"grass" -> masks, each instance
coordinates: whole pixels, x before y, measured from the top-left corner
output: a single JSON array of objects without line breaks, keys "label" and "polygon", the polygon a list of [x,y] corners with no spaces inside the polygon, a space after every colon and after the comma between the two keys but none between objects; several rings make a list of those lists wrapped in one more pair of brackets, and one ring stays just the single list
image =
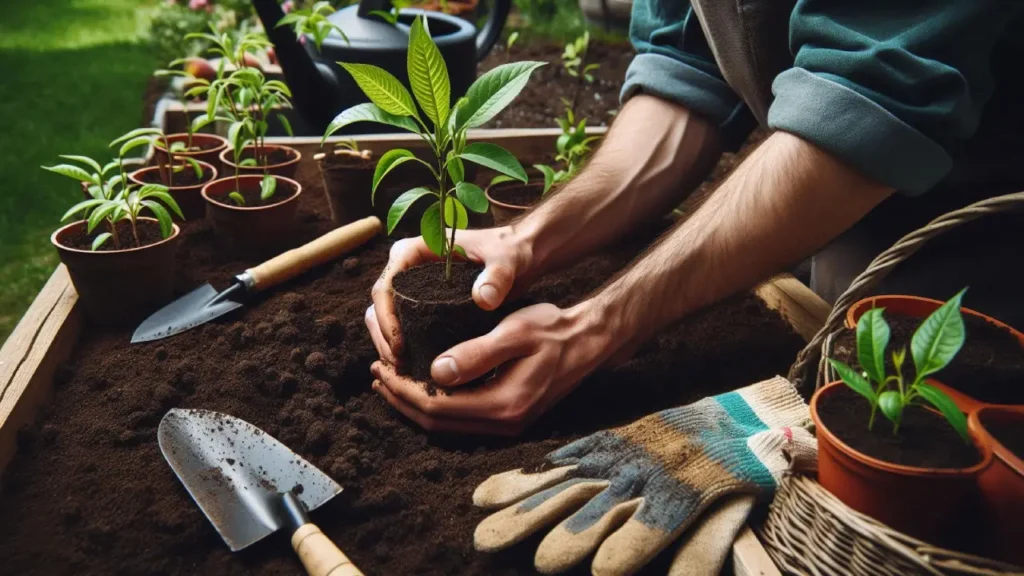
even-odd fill
[{"label": "grass", "polygon": [[5,339],[59,261],[48,239],[62,214],[79,196],[77,185],[69,179],[40,170],[39,166],[57,163],[59,153],[81,154],[101,158],[108,157],[107,143],[121,133],[143,124],[141,99],[147,78],[158,64],[138,36],[141,11],[150,1],[136,0],[33,0],[5,2],[0,28],[0,180],[0,287],[0,343]]}]

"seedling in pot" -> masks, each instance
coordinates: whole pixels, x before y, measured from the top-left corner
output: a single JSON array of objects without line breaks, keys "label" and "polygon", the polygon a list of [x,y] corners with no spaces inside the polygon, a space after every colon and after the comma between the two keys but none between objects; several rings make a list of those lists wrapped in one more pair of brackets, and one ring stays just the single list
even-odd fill
[{"label": "seedling in pot", "polygon": [[[111,142],[110,148],[119,147],[117,164],[123,167],[123,162],[129,152],[142,146],[152,146],[157,142],[161,142],[167,151],[174,151],[162,130],[155,128],[138,128],[127,133]],[[174,187],[174,175],[189,169],[193,170],[198,181],[203,178],[203,170],[195,159],[188,157],[177,156],[172,152],[167,155],[168,163],[160,165],[160,173],[165,176],[167,187]],[[174,144],[183,144],[179,141]],[[176,160],[181,162],[176,164]]]},{"label": "seedling in pot", "polygon": [[300,39],[307,35],[312,37],[318,50],[321,49],[323,41],[329,36],[332,31],[337,31],[348,45],[349,39],[342,29],[328,20],[328,16],[336,11],[330,2],[323,0],[315,3],[311,8],[298,10],[294,10],[286,15],[278,22],[277,27],[292,26],[296,35]]},{"label": "seedling in pot", "polygon": [[872,308],[862,315],[857,324],[857,356],[863,372],[859,373],[848,365],[834,359],[828,359],[844,383],[869,401],[872,409],[867,428],[872,430],[878,410],[893,424],[893,435],[898,434],[904,411],[910,406],[935,407],[965,440],[969,441],[966,416],[945,393],[924,381],[927,377],[945,368],[961,349],[965,339],[965,329],[960,310],[964,289],[936,310],[918,327],[911,340],[911,354],[916,373],[912,381],[906,382],[901,369],[906,359],[906,348],[891,352],[894,374],[886,374],[886,351],[890,336],[890,329],[883,316],[883,308]]},{"label": "seedling in pot", "polygon": [[[260,201],[265,202],[272,198],[276,191],[277,181],[272,175],[265,174],[261,181],[260,192]],[[246,206],[246,202],[244,197],[238,190],[228,193],[229,198],[238,206]],[[236,189],[238,187],[236,180]]]},{"label": "seedling in pot", "polygon": [[[192,142],[194,135],[210,124],[218,120],[230,122],[231,118],[219,117],[206,113],[190,118],[187,102],[193,99],[207,99],[212,82],[205,78],[200,78],[192,74],[189,70],[189,64],[196,58],[180,58],[169,63],[168,68],[157,70],[153,75],[159,77],[180,77],[185,79],[185,85],[180,94],[180,99],[185,120],[187,138],[184,142],[180,141],[170,142],[169,153],[196,152],[202,150]],[[218,72],[218,78],[222,78],[224,70],[222,65]],[[176,68],[181,65],[181,69]]]},{"label": "seedling in pot", "polygon": [[391,74],[373,65],[341,63],[371,101],[345,110],[330,123],[323,140],[349,124],[365,121],[384,123],[418,134],[427,144],[434,157],[432,163],[422,160],[406,149],[391,150],[381,156],[375,171],[371,193],[374,197],[381,180],[395,168],[407,162],[417,162],[427,167],[436,181],[434,186],[413,188],[398,197],[389,210],[387,226],[390,234],[415,201],[427,195],[436,198],[421,218],[420,231],[428,247],[445,261],[445,280],[450,281],[453,254],[465,252],[456,244],[456,230],[468,227],[468,209],[481,214],[489,208],[486,196],[478,186],[465,180],[464,161],[473,162],[524,183],[528,180],[524,169],[511,153],[496,144],[478,142],[467,144],[465,135],[469,129],[483,125],[504,109],[524,87],[533,71],[545,64],[541,62],[520,62],[499,66],[478,78],[455,106],[450,107],[450,83],[444,60],[429,34],[424,17],[420,16],[411,25],[408,55],[408,71],[412,94]]}]

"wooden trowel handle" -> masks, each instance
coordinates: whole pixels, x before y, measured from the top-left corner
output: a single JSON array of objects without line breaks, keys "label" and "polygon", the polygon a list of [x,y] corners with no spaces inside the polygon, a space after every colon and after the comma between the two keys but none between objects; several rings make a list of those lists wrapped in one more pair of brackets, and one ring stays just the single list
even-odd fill
[{"label": "wooden trowel handle", "polygon": [[334,259],[360,246],[378,234],[383,229],[380,221],[375,215],[342,226],[304,245],[281,254],[246,271],[253,281],[249,291],[260,291],[280,284],[319,265]]},{"label": "wooden trowel handle", "polygon": [[307,572],[311,576],[365,576],[347,557],[316,525],[309,523],[301,526],[292,536],[291,543]]}]

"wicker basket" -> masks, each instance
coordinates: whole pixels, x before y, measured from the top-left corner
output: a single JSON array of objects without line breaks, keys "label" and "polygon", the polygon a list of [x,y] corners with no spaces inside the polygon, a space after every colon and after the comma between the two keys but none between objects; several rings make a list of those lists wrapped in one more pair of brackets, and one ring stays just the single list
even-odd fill
[{"label": "wicker basket", "polygon": [[[911,574],[956,575],[1024,575],[1024,570],[1001,562],[937,548],[898,532],[848,507],[810,477],[791,475],[783,480],[764,523],[759,530],[771,557],[785,572],[814,575],[903,576]],[[833,340],[843,330],[846,311],[851,305],[867,295],[894,267],[908,258],[929,240],[949,230],[983,216],[1021,208],[1024,204],[1024,191],[984,200],[940,217],[924,227],[902,238],[893,246],[875,258],[838,299],[824,326],[800,353],[788,376],[799,389],[813,382],[816,389],[836,379],[827,362]]]}]

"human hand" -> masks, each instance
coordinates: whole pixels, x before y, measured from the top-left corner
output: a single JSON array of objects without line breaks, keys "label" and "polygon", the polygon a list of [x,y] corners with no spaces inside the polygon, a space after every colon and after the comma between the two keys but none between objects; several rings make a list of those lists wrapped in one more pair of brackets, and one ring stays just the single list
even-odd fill
[{"label": "human hand", "polygon": [[[521,290],[527,286],[531,276],[531,250],[528,243],[516,238],[512,228],[506,227],[478,230],[464,230],[459,232],[459,245],[464,249],[469,260],[483,264],[485,268],[476,279],[472,291],[472,296],[477,305],[486,310],[494,310],[503,303],[513,289]],[[398,364],[402,346],[401,331],[395,310],[391,288],[393,279],[399,272],[427,262],[441,260],[426,245],[421,237],[400,240],[392,246],[389,261],[382,274],[371,290],[373,303],[366,312],[365,321],[380,358],[393,366]]]},{"label": "human hand", "polygon": [[674,558],[669,575],[718,575],[730,546],[754,503],[751,495],[771,494],[785,470],[812,466],[816,459],[816,440],[804,427],[809,421],[809,410],[788,380],[778,377],[731,392],[648,416],[626,426],[593,434],[548,454],[541,472],[527,472],[521,469],[494,475],[477,488],[472,498],[477,506],[502,509],[480,522],[474,534],[476,549],[489,552],[506,548],[574,512],[546,535],[536,552],[535,565],[543,574],[566,571],[594,553],[592,573],[599,576],[634,574],[690,527],[688,539]]},{"label": "human hand", "polygon": [[437,385],[444,387],[457,387],[486,375],[501,365],[496,375],[477,387],[454,390],[451,394],[440,393],[430,394],[424,384],[397,373],[393,365],[380,360],[370,367],[376,379],[374,389],[403,414],[427,430],[477,434],[518,435],[531,423],[570,392],[586,374],[597,368],[616,346],[615,333],[604,319],[584,302],[572,308],[563,310],[551,304],[540,304],[528,307],[509,315],[492,332],[453,347],[433,361],[431,375]]}]

